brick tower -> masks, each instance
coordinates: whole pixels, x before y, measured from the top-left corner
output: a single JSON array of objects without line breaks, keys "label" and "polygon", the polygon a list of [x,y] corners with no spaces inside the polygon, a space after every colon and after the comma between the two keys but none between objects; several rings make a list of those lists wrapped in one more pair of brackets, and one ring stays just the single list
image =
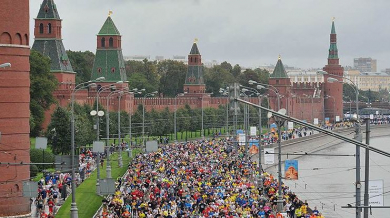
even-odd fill
[{"label": "brick tower", "polygon": [[[50,72],[54,74],[57,79],[59,84],[57,89],[52,95],[57,98],[58,104],[63,107],[67,106],[70,97],[72,84],[75,84],[75,73],[73,70],[62,41],[62,20],[61,20],[54,0],[43,0],[35,22],[34,32],[35,38],[32,48],[33,49],[50,58],[51,62],[51,67]],[[45,112],[45,119],[43,125],[44,130],[49,125],[52,113],[56,106],[52,104],[51,109]]]},{"label": "brick tower", "polygon": [[104,24],[99,32],[97,36],[97,47],[96,54],[93,67],[92,76],[92,81],[100,77],[105,77],[105,82],[109,82],[126,81],[126,77],[127,79],[121,44],[121,36],[111,17],[111,11]]},{"label": "brick tower", "polygon": [[201,59],[201,55],[197,46],[197,40],[196,38],[193,44],[189,55],[188,56],[188,69],[184,86],[184,92],[185,92],[189,93],[186,95],[203,95],[205,92],[206,87],[205,86],[203,76],[203,68]]},{"label": "brick tower", "polygon": [[338,76],[333,78],[339,79],[341,81],[343,80],[338,77],[343,76],[343,72],[344,70],[339,63],[338,51],[337,46],[337,38],[334,21],[332,21],[332,24],[330,38],[330,45],[328,59],[328,64],[322,69],[329,74],[324,75],[324,95],[329,97],[325,98],[324,102],[325,116],[329,118],[331,122],[334,121],[335,117],[339,116],[341,121],[343,114],[343,104],[342,100],[343,90],[343,83],[330,83],[326,80],[333,75]]},{"label": "brick tower", "polygon": [[29,150],[30,150],[29,133],[29,120],[30,114],[29,107],[30,97],[29,93],[30,83],[29,73],[30,69],[29,58],[30,51],[29,46],[29,0],[2,0],[0,10],[0,64],[7,63],[11,63],[12,67],[0,68],[0,130],[1,134],[0,141],[0,158],[1,162],[14,163],[9,165],[0,163],[0,217],[9,216],[27,217],[30,212],[30,200],[22,195],[23,186],[22,181],[28,181],[30,177],[29,165],[19,165],[15,163],[30,163]]},{"label": "brick tower", "polygon": [[279,55],[277,63],[273,72],[270,76],[269,80],[269,84],[275,87],[283,98],[281,96],[280,103],[280,107],[278,110],[278,100],[276,95],[274,91],[269,90],[268,93],[270,97],[270,106],[273,110],[277,111],[282,108],[285,108],[288,112],[286,114],[291,115],[292,110],[290,109],[289,111],[289,106],[292,104],[288,101],[292,100],[289,98],[291,91],[291,82],[286,72],[280,56]]}]

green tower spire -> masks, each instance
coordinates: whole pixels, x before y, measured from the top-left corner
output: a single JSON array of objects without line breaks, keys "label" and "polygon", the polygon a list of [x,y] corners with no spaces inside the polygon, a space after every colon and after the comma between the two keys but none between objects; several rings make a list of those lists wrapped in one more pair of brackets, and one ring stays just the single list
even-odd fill
[{"label": "green tower spire", "polygon": [[125,67],[125,63],[123,57],[121,46],[121,36],[111,17],[111,11],[102,27],[97,36],[97,47],[96,54],[94,62],[91,80],[94,80],[100,77],[105,77],[105,82],[109,82],[126,81],[127,79]]},{"label": "green tower spire", "polygon": [[279,55],[277,63],[273,72],[270,76],[270,78],[288,78],[288,77],[282,62],[281,59],[280,55]]},{"label": "green tower spire", "polygon": [[337,37],[335,29],[334,18],[333,18],[331,30],[330,39],[330,45],[328,59],[338,59],[337,39]]}]

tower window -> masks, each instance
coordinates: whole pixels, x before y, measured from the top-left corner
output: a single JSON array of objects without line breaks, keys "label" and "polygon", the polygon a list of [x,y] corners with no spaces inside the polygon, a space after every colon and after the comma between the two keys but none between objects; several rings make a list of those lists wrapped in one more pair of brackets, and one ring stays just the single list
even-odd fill
[{"label": "tower window", "polygon": [[113,39],[114,38],[110,37],[109,42],[109,47],[113,47]]},{"label": "tower window", "polygon": [[279,80],[276,80],[276,84],[279,84]]},{"label": "tower window", "polygon": [[97,72],[100,73],[101,73],[102,69],[99,67],[98,69],[97,67]]},{"label": "tower window", "polygon": [[101,47],[105,47],[105,39],[104,36],[101,40]]},{"label": "tower window", "polygon": [[51,34],[52,32],[52,26],[50,22],[48,25],[48,34]]},{"label": "tower window", "polygon": [[44,33],[44,28],[43,23],[40,23],[39,28],[39,33],[42,34]]},{"label": "tower window", "polygon": [[112,73],[115,73],[116,69],[115,67],[112,67],[111,70]]}]

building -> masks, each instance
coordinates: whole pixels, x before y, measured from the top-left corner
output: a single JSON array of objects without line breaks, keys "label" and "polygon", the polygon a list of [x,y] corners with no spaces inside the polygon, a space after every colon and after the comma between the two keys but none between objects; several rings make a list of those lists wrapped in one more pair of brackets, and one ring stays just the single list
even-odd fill
[{"label": "building", "polygon": [[365,58],[359,57],[361,58],[354,58],[354,69],[358,70],[362,72],[377,72],[377,60],[375,59],[369,58]]},{"label": "building", "polygon": [[324,78],[322,74],[318,74],[317,71],[310,71],[296,70],[292,70],[287,72],[288,77],[290,78],[292,83],[303,82],[324,82]]},{"label": "building", "polygon": [[[29,39],[29,0],[2,0],[0,10],[1,21],[0,24],[0,64],[6,63],[10,63],[11,66],[0,68],[0,128],[1,135],[0,140],[0,159],[2,163],[11,163],[9,164],[0,164],[0,217],[31,217],[30,212],[30,199],[23,196],[23,181],[28,181],[30,178],[30,166],[19,163],[30,163],[30,141],[29,137],[30,129],[29,124],[30,112],[29,108],[30,98],[30,69],[29,58],[30,54]],[[48,8],[48,14],[51,8]]]},{"label": "building", "polygon": [[[44,0],[41,5],[40,9],[36,18],[35,17],[34,35],[35,39],[32,48],[33,49],[50,58],[51,62],[50,72],[54,74],[59,83],[57,90],[53,94],[61,106],[66,106],[71,93],[71,88],[75,83],[75,78],[76,74],[73,69],[66,52],[62,39],[62,21],[56,6],[53,0]],[[56,105],[52,105],[49,111],[45,111],[47,119],[46,118],[43,124],[45,128],[50,124],[50,116],[55,109]]]},{"label": "building", "polygon": [[330,45],[328,57],[328,64],[322,69],[329,74],[324,75],[324,98],[325,98],[324,102],[325,116],[331,118],[331,121],[335,119],[337,115],[341,120],[343,116],[343,105],[342,101],[343,89],[343,83],[330,83],[326,81],[330,77],[334,77],[339,78],[343,76],[344,69],[339,63],[338,51],[337,46],[337,38],[334,21],[333,20],[331,29],[330,40]]},{"label": "building", "polygon": [[[349,71],[345,71],[344,74],[345,77],[351,80],[357,85],[359,89],[366,91],[368,90],[377,91],[384,89],[390,90],[390,75],[386,73],[382,72],[362,72],[355,70],[351,70]],[[349,83],[351,82],[348,80],[344,80],[344,82]]]}]

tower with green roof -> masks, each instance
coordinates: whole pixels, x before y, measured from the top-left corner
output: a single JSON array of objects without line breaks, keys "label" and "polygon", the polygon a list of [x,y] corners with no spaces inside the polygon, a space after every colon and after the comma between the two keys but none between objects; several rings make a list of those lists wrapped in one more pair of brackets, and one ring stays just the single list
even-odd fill
[{"label": "tower with green roof", "polygon": [[[62,21],[59,15],[56,5],[53,0],[43,0],[37,17],[35,20],[35,24],[34,31],[35,39],[32,48],[46,56],[48,56],[51,60],[51,72],[56,73],[56,76],[59,82],[64,82],[61,80],[66,80],[69,82],[74,82],[75,73],[74,72],[68,57],[64,46],[62,40],[61,32],[62,26]],[[66,75],[71,74],[73,75]]]},{"label": "tower with green roof", "polygon": [[344,71],[343,67],[339,63],[339,59],[337,45],[337,36],[335,28],[335,23],[333,18],[331,29],[330,38],[330,46],[328,52],[328,64],[322,69],[329,74],[324,75],[324,96],[328,96],[324,100],[325,117],[328,117],[332,123],[336,118],[337,115],[342,121],[343,113],[343,105],[342,100],[343,86],[342,82],[340,83],[330,83],[326,80],[330,77],[338,78],[343,76]]},{"label": "tower with green roof", "polygon": [[269,84],[275,87],[280,95],[285,96],[285,100],[281,100],[280,103],[280,108],[278,108],[278,103],[277,96],[274,91],[269,90],[268,92],[270,99],[270,105],[273,110],[277,111],[282,108],[288,109],[288,106],[290,98],[289,97],[291,93],[291,81],[287,74],[287,73],[282,62],[280,55],[279,55],[277,63],[274,70],[272,74],[270,74],[269,80]]},{"label": "tower with green roof", "polygon": [[188,66],[185,84],[184,85],[184,92],[185,92],[191,95],[204,94],[205,92],[205,87],[203,75],[203,67],[201,59],[201,55],[198,48],[197,43],[197,39],[195,39],[193,44],[189,55],[188,56]]},{"label": "tower with green roof", "polygon": [[100,77],[105,77],[105,82],[111,82],[126,81],[127,75],[126,77],[125,65],[122,52],[121,45],[121,36],[119,31],[115,25],[111,17],[111,12],[97,35],[97,47],[96,54],[94,62],[91,80],[94,80]]}]

